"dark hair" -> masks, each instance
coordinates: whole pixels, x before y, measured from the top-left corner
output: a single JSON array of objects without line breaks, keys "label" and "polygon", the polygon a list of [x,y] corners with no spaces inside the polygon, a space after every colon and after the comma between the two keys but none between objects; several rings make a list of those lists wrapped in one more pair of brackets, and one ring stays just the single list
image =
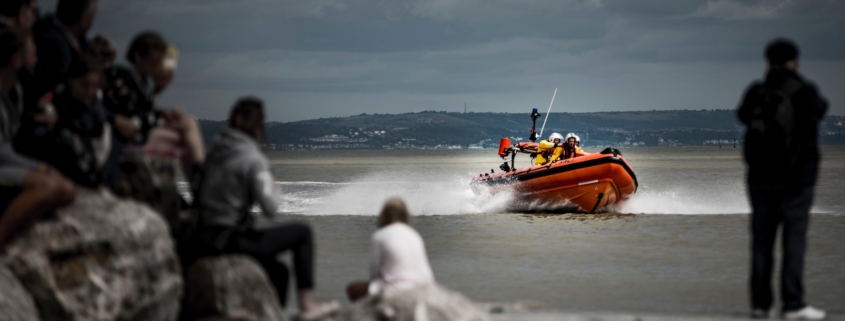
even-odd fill
[{"label": "dark hair", "polygon": [[63,25],[71,26],[79,22],[85,14],[89,14],[96,8],[97,0],[59,0],[57,4],[55,16]]},{"label": "dark hair", "polygon": [[410,217],[405,204],[400,198],[391,198],[385,202],[385,204],[378,218],[377,225],[379,227],[383,227],[396,222],[401,222],[409,225]]},{"label": "dark hair", "polygon": [[263,103],[260,99],[253,97],[244,97],[239,99],[233,107],[230,114],[229,119],[229,125],[234,128],[235,124],[235,118],[240,117],[247,117],[251,116],[257,112],[263,120],[264,115],[263,108]]},{"label": "dark hair", "polygon": [[3,27],[4,28],[0,28],[0,66],[5,67],[9,65],[13,56],[22,50],[25,46],[27,33],[22,32]]},{"label": "dark hair", "polygon": [[167,48],[167,44],[164,38],[158,33],[151,31],[146,31],[137,35],[132,41],[126,54],[127,60],[135,64],[135,57],[137,54],[145,58],[153,52],[159,52],[164,53]]},{"label": "dark hair", "polygon": [[98,73],[102,73],[104,69],[101,63],[97,60],[89,55],[86,54],[81,56],[78,62],[72,63],[68,71],[68,78],[73,79],[85,76],[93,72]]},{"label": "dark hair", "polygon": [[22,7],[27,6],[31,7],[34,0],[0,0],[0,15],[8,17],[17,17]]},{"label": "dark hair", "polygon": [[799,50],[796,44],[791,40],[784,38],[777,38],[768,43],[766,47],[765,55],[770,65],[782,65],[790,60],[797,59],[799,55]]},{"label": "dark hair", "polygon": [[116,56],[116,49],[113,43],[106,37],[98,34],[93,38],[89,42],[89,52],[96,57],[107,55]]}]

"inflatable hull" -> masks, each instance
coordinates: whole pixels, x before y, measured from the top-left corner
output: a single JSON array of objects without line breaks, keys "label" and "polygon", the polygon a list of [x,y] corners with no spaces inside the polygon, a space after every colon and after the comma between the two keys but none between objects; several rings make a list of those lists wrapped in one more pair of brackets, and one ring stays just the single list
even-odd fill
[{"label": "inflatable hull", "polygon": [[514,193],[520,198],[516,209],[530,210],[534,205],[546,210],[568,210],[584,213],[591,213],[629,198],[637,191],[638,183],[633,170],[618,150],[609,148],[602,152],[545,165],[541,165],[504,172],[492,173],[481,173],[474,176],[471,184],[475,193],[481,193],[484,188],[494,193],[505,191]]}]

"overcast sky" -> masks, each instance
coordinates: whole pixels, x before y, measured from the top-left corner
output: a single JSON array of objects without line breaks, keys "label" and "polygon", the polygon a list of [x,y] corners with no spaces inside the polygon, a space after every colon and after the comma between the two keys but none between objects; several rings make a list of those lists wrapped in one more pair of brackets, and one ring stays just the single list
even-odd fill
[{"label": "overcast sky", "polygon": [[[157,30],[182,50],[175,81],[160,99],[161,105],[179,105],[199,118],[222,120],[237,97],[250,94],[265,99],[269,120],[287,121],[368,113],[398,113],[431,110],[462,111],[466,102],[470,112],[530,112],[530,108],[547,109],[554,89],[559,88],[553,111],[581,112],[668,109],[734,109],[746,85],[764,74],[763,47],[773,37],[784,36],[794,39],[802,49],[801,73],[814,80],[831,103],[831,115],[845,115],[845,0],[778,0],[756,1],[711,0],[619,1],[603,0],[510,0],[420,0],[416,1],[350,0],[101,0],[91,36],[100,32],[116,41],[121,56],[132,36],[142,30]],[[42,11],[52,12],[56,1],[41,1]]]}]

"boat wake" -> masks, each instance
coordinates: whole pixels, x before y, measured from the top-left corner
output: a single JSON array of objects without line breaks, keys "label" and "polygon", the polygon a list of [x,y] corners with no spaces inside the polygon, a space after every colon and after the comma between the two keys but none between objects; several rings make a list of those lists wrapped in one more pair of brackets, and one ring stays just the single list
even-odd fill
[{"label": "boat wake", "polygon": [[681,186],[665,187],[665,189],[658,189],[642,186],[629,200],[616,206],[612,211],[620,213],[645,214],[731,214],[747,213],[751,211],[745,191],[745,184],[739,183],[730,185],[723,185],[716,189],[706,189]]},{"label": "boat wake", "polygon": [[406,202],[412,215],[437,215],[504,213],[513,199],[513,193],[484,193],[476,196],[469,187],[469,179],[460,179],[470,175],[451,175],[434,171],[409,172],[405,170],[395,172],[381,172],[367,174],[345,183],[289,182],[280,182],[281,194],[280,212],[292,214],[321,215],[377,215],[386,200],[392,197],[400,197]]},{"label": "boat wake", "polygon": [[[278,214],[330,215],[377,215],[383,204],[389,197],[401,197],[407,204],[412,215],[449,215],[513,213],[568,213],[565,209],[572,204],[565,201],[556,203],[518,201],[513,192],[503,191],[494,194],[487,190],[476,196],[471,190],[466,175],[448,175],[430,172],[411,174],[403,171],[399,178],[396,173],[376,173],[362,176],[351,182],[276,182],[281,191]],[[687,188],[672,188],[665,190],[654,190],[644,186],[628,200],[606,209],[601,212],[641,214],[683,214],[688,215],[745,214],[751,211],[743,185],[739,185],[717,191],[693,191]],[[837,213],[845,211],[825,209],[814,207],[812,213]],[[179,185],[184,197],[191,198],[185,183]],[[413,179],[422,177],[425,181],[418,182]]]}]

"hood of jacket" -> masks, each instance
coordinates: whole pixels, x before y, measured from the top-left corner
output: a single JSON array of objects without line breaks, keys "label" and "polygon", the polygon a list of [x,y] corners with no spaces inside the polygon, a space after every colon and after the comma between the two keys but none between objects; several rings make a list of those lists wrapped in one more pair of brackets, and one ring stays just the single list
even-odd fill
[{"label": "hood of jacket", "polygon": [[219,132],[215,138],[210,152],[206,158],[207,162],[215,163],[220,160],[228,158],[238,154],[253,153],[260,150],[260,146],[257,140],[242,131],[230,127],[226,127]]}]

